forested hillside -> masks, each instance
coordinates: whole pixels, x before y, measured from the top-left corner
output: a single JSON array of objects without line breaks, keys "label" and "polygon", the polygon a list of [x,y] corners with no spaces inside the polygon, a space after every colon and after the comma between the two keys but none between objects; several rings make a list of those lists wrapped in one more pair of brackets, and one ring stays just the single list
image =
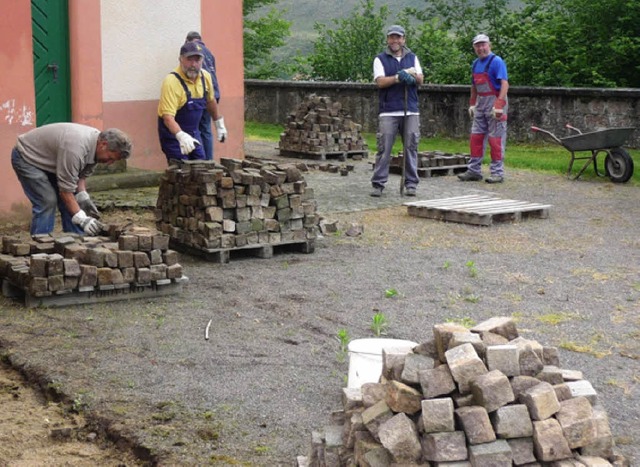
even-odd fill
[{"label": "forested hillside", "polygon": [[[316,22],[328,25],[335,19],[348,17],[360,4],[360,0],[280,0],[275,7],[280,11],[284,11],[282,17],[291,22],[291,36],[287,45],[281,48],[274,56],[279,57],[295,54],[298,50],[304,55],[308,54],[313,49],[313,42],[317,36],[314,26]],[[425,0],[393,0],[393,10],[398,12],[407,7],[424,8]],[[375,0],[378,7],[385,4],[391,6],[389,1]],[[253,15],[254,17],[264,11],[264,9]]]},{"label": "forested hillside", "polygon": [[401,23],[408,29],[407,45],[420,57],[425,69],[425,83],[460,84],[468,81],[468,68],[475,55],[471,47],[471,39],[479,32],[489,33],[493,51],[509,63],[509,81],[515,85],[575,87],[640,87],[640,2],[631,0],[396,0],[392,2],[376,0],[245,0],[245,76],[264,78],[326,80],[368,82],[371,78],[371,60],[384,46],[384,31],[390,24]]},{"label": "forested hillside", "polygon": [[[360,0],[279,0],[275,7],[279,11],[283,11],[283,18],[291,22],[291,36],[286,45],[275,52],[274,59],[294,55],[298,52],[305,56],[312,51],[313,43],[317,36],[314,26],[315,22],[323,24],[332,25],[334,19],[346,18],[361,4]],[[386,4],[393,14],[389,21],[394,23],[397,19],[395,15],[406,8],[424,9],[429,2],[425,0],[395,0],[391,2],[383,0],[375,0],[376,8]],[[272,7],[268,6],[257,11],[252,15],[254,19]],[[508,3],[516,7],[522,3],[517,0],[512,0]],[[481,3],[478,1],[470,1],[471,4]]]}]

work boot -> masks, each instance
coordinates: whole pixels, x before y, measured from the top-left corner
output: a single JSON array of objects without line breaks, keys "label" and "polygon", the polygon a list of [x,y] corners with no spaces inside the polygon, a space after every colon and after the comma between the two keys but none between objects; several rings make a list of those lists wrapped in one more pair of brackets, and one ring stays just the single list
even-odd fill
[{"label": "work boot", "polygon": [[416,189],[412,187],[406,187],[404,191],[405,195],[408,196],[412,197],[416,196]]},{"label": "work boot", "polygon": [[503,176],[497,175],[492,175],[484,180],[486,181],[484,182],[491,184],[499,183],[503,183],[504,179]]},{"label": "work boot", "polygon": [[375,197],[381,197],[383,189],[382,187],[373,187],[373,189],[370,193],[370,196]]},{"label": "work boot", "polygon": [[476,173],[469,170],[468,170],[463,173],[459,175],[458,176],[459,180],[462,181],[481,181],[483,178],[481,174]]}]

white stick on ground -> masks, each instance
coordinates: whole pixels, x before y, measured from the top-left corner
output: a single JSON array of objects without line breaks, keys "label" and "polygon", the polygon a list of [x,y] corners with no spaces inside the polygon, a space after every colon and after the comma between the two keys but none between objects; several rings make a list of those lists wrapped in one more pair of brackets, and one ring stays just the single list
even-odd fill
[{"label": "white stick on ground", "polygon": [[210,326],[212,323],[212,318],[208,323],[205,329],[205,340],[209,340],[209,332]]}]

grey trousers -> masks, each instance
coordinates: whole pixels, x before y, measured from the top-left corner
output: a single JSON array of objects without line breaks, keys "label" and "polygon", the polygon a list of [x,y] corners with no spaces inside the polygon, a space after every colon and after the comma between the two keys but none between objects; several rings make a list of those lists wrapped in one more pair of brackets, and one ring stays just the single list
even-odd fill
[{"label": "grey trousers", "polygon": [[375,165],[375,169],[371,181],[373,187],[383,188],[388,180],[391,157],[391,151],[397,135],[399,134],[402,139],[405,150],[406,159],[405,162],[405,188],[415,188],[419,182],[419,178],[417,172],[417,152],[420,135],[420,124],[419,115],[407,115],[406,117],[402,116],[387,116],[379,117],[377,140],[377,151]]}]

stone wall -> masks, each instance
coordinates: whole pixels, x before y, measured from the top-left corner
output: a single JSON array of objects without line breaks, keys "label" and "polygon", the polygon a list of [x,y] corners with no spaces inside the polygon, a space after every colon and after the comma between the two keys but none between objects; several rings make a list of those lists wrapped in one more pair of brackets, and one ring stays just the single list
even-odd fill
[{"label": "stone wall", "polygon": [[[509,140],[523,142],[541,139],[529,130],[534,125],[550,130],[560,137],[568,135],[563,125],[569,123],[583,131],[614,127],[640,127],[640,89],[562,88],[512,86],[509,91],[510,110],[509,121]],[[283,125],[289,113],[297,108],[306,96],[313,93],[329,97],[341,103],[350,113],[356,122],[362,124],[364,132],[375,132],[377,122],[378,94],[375,85],[339,82],[278,81],[256,80],[245,80],[245,120]],[[419,91],[422,136],[466,137],[470,128],[470,123],[467,113],[470,86],[456,85],[423,85]],[[640,147],[640,129],[627,143],[633,147]]]}]

